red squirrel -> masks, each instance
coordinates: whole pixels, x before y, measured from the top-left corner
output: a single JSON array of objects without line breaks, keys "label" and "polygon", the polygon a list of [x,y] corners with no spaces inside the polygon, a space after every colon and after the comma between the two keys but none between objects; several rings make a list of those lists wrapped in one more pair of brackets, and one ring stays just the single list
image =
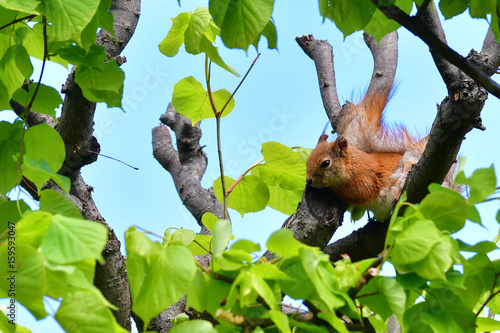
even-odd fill
[{"label": "red squirrel", "polygon": [[[400,195],[409,171],[418,160],[424,151],[428,138],[418,139],[409,134],[404,126],[398,125],[393,128],[386,125],[383,120],[383,111],[388,101],[392,87],[384,87],[375,93],[367,94],[359,104],[355,105],[348,102],[346,106],[348,114],[344,115],[337,127],[338,135],[336,141],[328,142],[325,134],[321,135],[317,145],[308,158],[306,183],[315,187],[330,187],[342,201],[354,208],[358,213],[367,209],[373,212],[375,217],[379,220],[385,220],[389,218],[396,202]],[[444,186],[454,188],[453,181],[455,165],[445,179]]]}]

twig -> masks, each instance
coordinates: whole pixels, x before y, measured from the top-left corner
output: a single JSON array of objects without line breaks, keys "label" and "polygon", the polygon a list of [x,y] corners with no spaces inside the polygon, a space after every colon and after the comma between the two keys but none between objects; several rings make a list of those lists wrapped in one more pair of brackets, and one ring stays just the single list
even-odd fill
[{"label": "twig", "polygon": [[221,181],[223,196],[224,218],[225,219],[229,219],[228,208],[228,194],[226,190],[225,178],[224,171],[222,155],[221,140],[221,136],[220,134],[221,130],[221,126],[220,122],[221,118],[221,114],[219,113],[217,114],[216,115],[216,121],[217,141],[217,145],[219,160],[220,171],[221,177]]},{"label": "twig", "polygon": [[206,77],[207,91],[209,98],[216,120],[217,144],[220,171],[221,179],[221,183],[223,198],[223,205],[224,219],[229,219],[228,208],[228,195],[226,189],[224,170],[223,163],[222,154],[220,128],[221,130],[220,120],[221,116],[221,112],[218,111],[214,102],[210,83],[211,69],[211,63],[207,55],[205,64],[206,70],[205,75]]},{"label": "twig", "polygon": [[248,168],[228,189],[227,192],[229,195],[233,190],[236,185],[240,182],[245,175],[255,167],[261,163],[263,160],[264,162],[264,158],[261,158],[261,159]]},{"label": "twig", "polygon": [[135,170],[139,170],[139,168],[137,167],[135,167],[121,160],[104,154],[90,150],[87,149],[82,147],[78,147],[78,148],[86,151],[92,154],[94,154],[110,159],[121,163]]},{"label": "twig", "polygon": [[207,88],[207,90],[214,115],[217,116],[218,113],[219,115],[219,112],[216,107],[215,103],[213,99],[213,95],[212,93],[210,81],[211,75],[211,62],[209,59],[208,54],[206,57],[205,66],[206,70],[205,73]]},{"label": "twig", "polygon": [[351,298],[354,298],[358,292],[362,289],[362,287],[368,283],[371,279],[379,274],[381,265],[385,262],[386,254],[387,256],[387,251],[383,251],[382,253],[362,275],[360,279],[357,283],[355,287],[350,289],[348,293]]},{"label": "twig", "polygon": [[0,27],[0,31],[1,30],[9,26],[22,21],[26,20],[30,20],[36,17],[38,15],[29,15],[15,20]]},{"label": "twig", "polygon": [[437,36],[424,26],[422,24],[420,20],[410,16],[396,6],[384,6],[379,4],[378,0],[371,0],[383,14],[388,18],[397,22],[423,41],[434,51],[446,60],[457,67],[489,92],[498,98],[500,98],[500,85],[494,81],[479,68],[474,64],[449,47],[446,43],[440,40]]},{"label": "twig", "polygon": [[48,56],[47,39],[47,21],[46,16],[42,16],[43,37],[44,39],[44,49],[42,65],[38,83],[37,84],[34,92],[29,104],[28,105],[26,109],[26,114],[29,112],[33,104],[38,91],[41,84],[41,82],[43,75],[46,62]]},{"label": "twig", "polygon": [[224,111],[226,107],[233,98],[233,97],[240,87],[248,75],[255,64],[257,60],[261,54],[259,53],[253,61],[251,65],[244,76],[243,77],[240,82],[235,89],[228,100],[227,100],[225,104],[222,108],[220,112],[222,114]]},{"label": "twig", "polygon": [[476,317],[480,317],[479,316],[482,311],[486,306],[488,302],[492,300],[496,295],[500,293],[500,289],[495,292],[493,292],[494,288],[496,287],[498,276],[498,274],[495,274],[494,283],[493,281],[492,287],[490,291],[490,295],[487,299],[482,305],[478,312],[476,313]]}]

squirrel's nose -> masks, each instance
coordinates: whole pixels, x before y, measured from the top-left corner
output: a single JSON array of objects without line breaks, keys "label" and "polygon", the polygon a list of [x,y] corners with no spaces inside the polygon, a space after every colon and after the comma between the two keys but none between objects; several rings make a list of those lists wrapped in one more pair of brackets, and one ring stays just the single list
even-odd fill
[{"label": "squirrel's nose", "polygon": [[312,177],[309,175],[307,175],[306,178],[306,183],[310,185],[312,182]]}]

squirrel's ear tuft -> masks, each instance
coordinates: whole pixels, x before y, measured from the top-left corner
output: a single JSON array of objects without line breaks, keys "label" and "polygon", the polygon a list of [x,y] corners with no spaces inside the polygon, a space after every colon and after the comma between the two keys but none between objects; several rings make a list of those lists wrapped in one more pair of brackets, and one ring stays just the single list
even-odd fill
[{"label": "squirrel's ear tuft", "polygon": [[328,135],[326,134],[322,134],[319,139],[318,142],[318,144],[322,142],[326,142],[328,138]]},{"label": "squirrel's ear tuft", "polygon": [[339,135],[337,139],[337,143],[340,150],[344,150],[347,146],[348,143],[346,139],[341,135]]}]

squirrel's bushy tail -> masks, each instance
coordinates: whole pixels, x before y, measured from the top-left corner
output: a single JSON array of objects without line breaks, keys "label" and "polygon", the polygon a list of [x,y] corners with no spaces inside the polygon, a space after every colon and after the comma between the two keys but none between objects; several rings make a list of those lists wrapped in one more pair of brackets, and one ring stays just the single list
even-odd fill
[{"label": "squirrel's bushy tail", "polygon": [[420,140],[412,136],[403,125],[390,126],[384,123],[383,112],[390,98],[392,86],[386,85],[381,87],[378,91],[366,94],[361,102],[355,105],[348,102],[344,111],[349,113],[345,115],[342,122],[339,127],[339,134],[342,134],[345,138],[359,149],[368,153],[375,152],[387,152],[404,154],[408,150],[425,148],[425,143],[419,144]]}]

